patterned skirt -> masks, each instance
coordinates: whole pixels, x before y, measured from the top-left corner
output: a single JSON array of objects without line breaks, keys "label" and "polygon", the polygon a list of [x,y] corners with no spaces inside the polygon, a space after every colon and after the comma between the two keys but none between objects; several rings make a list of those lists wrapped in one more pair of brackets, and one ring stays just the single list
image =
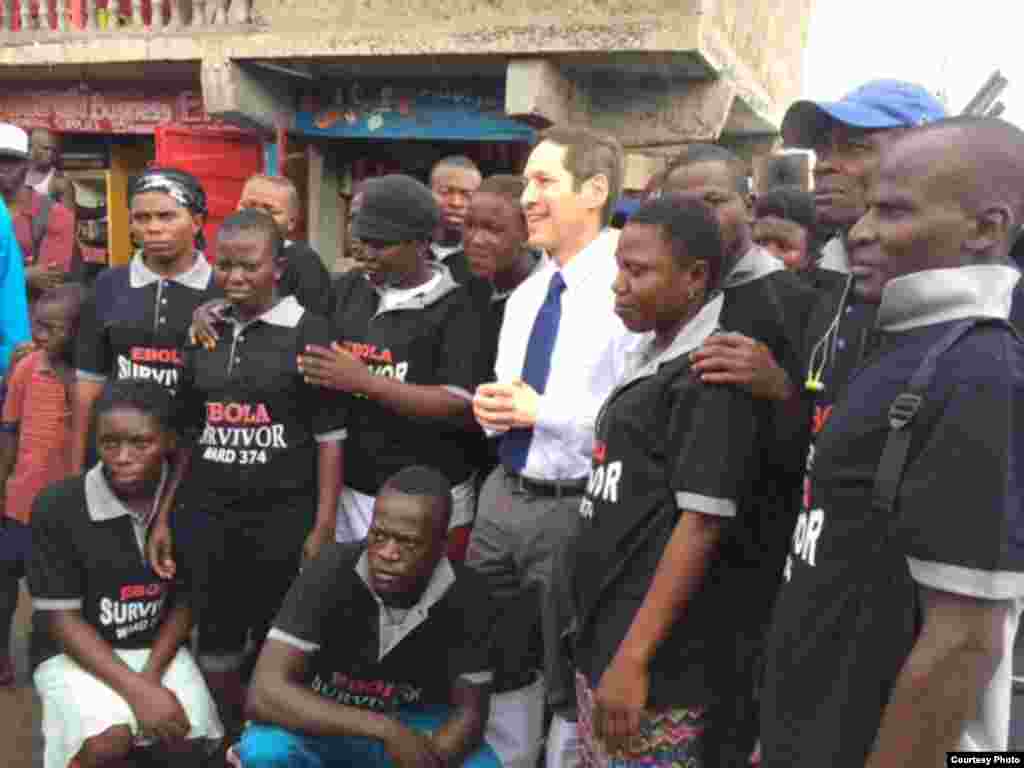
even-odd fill
[{"label": "patterned skirt", "polygon": [[703,768],[701,738],[707,724],[705,708],[667,708],[644,712],[640,720],[639,733],[631,738],[628,747],[610,754],[595,734],[593,721],[595,692],[590,687],[585,677],[577,671],[576,678],[578,713],[578,731],[581,768]]}]

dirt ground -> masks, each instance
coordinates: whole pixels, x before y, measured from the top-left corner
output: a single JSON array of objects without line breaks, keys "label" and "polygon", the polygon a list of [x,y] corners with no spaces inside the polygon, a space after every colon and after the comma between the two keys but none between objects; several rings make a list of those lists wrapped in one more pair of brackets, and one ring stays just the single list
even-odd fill
[{"label": "dirt ground", "polygon": [[22,588],[12,634],[12,647],[17,669],[17,683],[15,687],[0,689],[0,762],[5,768],[42,768],[41,754],[42,742],[39,730],[39,704],[30,681],[27,656],[27,645],[30,623],[30,603],[28,593]]}]

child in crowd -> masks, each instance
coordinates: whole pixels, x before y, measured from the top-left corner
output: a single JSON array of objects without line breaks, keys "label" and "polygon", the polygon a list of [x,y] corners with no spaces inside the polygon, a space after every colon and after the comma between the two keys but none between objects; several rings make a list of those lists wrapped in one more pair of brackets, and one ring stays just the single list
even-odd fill
[{"label": "child in crowd", "polygon": [[0,588],[0,686],[12,685],[14,677],[8,646],[12,619],[17,605],[19,580],[24,576],[31,541],[29,523],[31,506],[36,497],[47,485],[64,479],[69,470],[69,387],[73,369],[71,359],[84,291],[80,284],[65,284],[46,292],[33,306],[31,323],[32,343],[25,356],[13,365],[5,382],[6,392],[0,423]]}]

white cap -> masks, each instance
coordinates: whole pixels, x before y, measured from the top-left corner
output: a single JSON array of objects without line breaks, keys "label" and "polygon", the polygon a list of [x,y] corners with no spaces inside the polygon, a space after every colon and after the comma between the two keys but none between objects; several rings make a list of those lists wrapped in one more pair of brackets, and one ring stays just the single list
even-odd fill
[{"label": "white cap", "polygon": [[29,138],[27,133],[22,129],[15,125],[8,123],[0,123],[0,156],[13,157],[21,159],[29,159]]}]

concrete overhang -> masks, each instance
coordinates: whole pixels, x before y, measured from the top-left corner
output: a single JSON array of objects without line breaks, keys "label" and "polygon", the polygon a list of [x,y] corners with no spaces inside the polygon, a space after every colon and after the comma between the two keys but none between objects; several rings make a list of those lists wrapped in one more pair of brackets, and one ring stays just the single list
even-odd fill
[{"label": "concrete overhang", "polygon": [[[271,19],[273,34],[264,26],[151,32],[105,32],[65,36],[41,35],[22,45],[17,34],[6,36],[14,43],[0,47],[0,80],[171,80],[201,76],[210,112],[245,121],[258,117],[251,110],[294,111],[288,92],[304,83],[364,77],[397,78],[500,78],[510,83],[510,69],[532,66],[528,62],[545,61],[560,105],[546,97],[546,110],[571,120],[589,121],[597,114],[598,127],[617,133],[628,146],[655,146],[729,136],[763,136],[775,133],[781,111],[764,84],[714,26],[702,0],[689,0],[669,14],[634,16],[597,16],[585,23],[561,17],[481,16],[465,20],[381,19],[313,26],[301,20]],[[546,114],[538,114],[537,123],[551,122]]]}]

